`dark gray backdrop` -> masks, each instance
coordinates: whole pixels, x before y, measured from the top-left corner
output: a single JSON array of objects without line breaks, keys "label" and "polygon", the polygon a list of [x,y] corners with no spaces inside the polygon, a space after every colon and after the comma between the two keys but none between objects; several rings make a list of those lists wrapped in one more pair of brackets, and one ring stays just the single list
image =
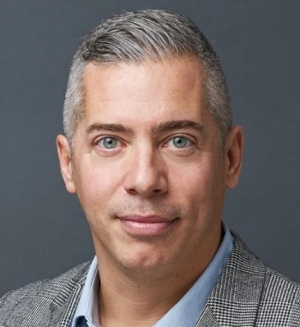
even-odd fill
[{"label": "dark gray backdrop", "polygon": [[246,147],[243,171],[238,189],[228,192],[224,218],[231,227],[239,233],[250,247],[271,266],[295,279],[300,280],[299,243],[299,185],[300,148],[299,127],[300,123],[299,104],[300,42],[300,1],[252,0],[209,1],[191,0],[124,1],[118,0],[78,1],[2,0],[0,4],[0,102],[1,108],[0,131],[0,204],[1,208],[0,229],[0,253],[1,257],[0,294],[35,280],[53,276],[93,256],[93,250],[87,224],[75,197],[67,194],[62,183],[56,156],[55,137],[62,130],[61,111],[71,58],[82,37],[102,20],[122,11],[144,8],[163,8],[181,12],[191,17],[214,45],[221,59],[227,77],[232,98],[235,122],[243,125],[246,133]]}]

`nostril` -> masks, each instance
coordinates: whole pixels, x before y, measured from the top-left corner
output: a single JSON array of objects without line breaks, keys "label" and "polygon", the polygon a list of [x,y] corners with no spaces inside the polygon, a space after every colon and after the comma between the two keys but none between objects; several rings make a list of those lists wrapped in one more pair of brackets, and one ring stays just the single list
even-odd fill
[{"label": "nostril", "polygon": [[127,193],[133,195],[137,194],[137,191],[135,189],[131,188],[130,189],[126,189]]}]

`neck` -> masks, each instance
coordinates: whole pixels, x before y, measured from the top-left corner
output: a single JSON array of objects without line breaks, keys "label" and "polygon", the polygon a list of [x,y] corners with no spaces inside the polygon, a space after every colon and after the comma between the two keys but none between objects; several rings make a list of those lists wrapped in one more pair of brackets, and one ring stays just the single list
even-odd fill
[{"label": "neck", "polygon": [[183,284],[179,275],[170,275],[166,278],[162,277],[150,278],[144,275],[144,282],[141,281],[142,277],[140,276],[139,280],[133,280],[125,275],[114,278],[112,272],[106,277],[101,271],[101,288],[99,291],[99,314],[101,325],[103,327],[109,326],[112,327],[116,326],[121,327],[129,326],[144,327],[151,326],[161,318],[170,308],[174,306],[193,284],[197,278],[188,284]]},{"label": "neck", "polygon": [[188,260],[180,264],[179,268],[176,269],[168,267],[165,271],[156,272],[142,271],[135,272],[131,270],[121,269],[116,264],[112,264],[108,258],[104,258],[102,253],[97,253],[99,265],[99,273],[101,277],[101,286],[99,290],[99,311],[100,323],[102,327],[126,327],[130,326],[141,327],[148,327],[152,326],[178,302],[193,285],[203,272],[211,261],[217,250],[221,241],[221,231],[215,243],[211,243],[210,250],[201,252],[206,252],[205,258],[203,255],[195,256],[193,260]]}]

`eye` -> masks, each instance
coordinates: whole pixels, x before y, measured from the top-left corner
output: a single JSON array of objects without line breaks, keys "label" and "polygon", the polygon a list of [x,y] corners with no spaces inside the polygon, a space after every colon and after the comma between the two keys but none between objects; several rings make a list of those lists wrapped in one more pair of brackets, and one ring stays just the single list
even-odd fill
[{"label": "eye", "polygon": [[113,149],[119,146],[120,145],[120,141],[113,137],[106,137],[101,139],[97,142],[97,145],[102,148],[109,149]]},{"label": "eye", "polygon": [[189,139],[183,136],[177,136],[173,138],[168,142],[171,146],[173,146],[177,148],[184,148],[191,145],[192,143]]}]

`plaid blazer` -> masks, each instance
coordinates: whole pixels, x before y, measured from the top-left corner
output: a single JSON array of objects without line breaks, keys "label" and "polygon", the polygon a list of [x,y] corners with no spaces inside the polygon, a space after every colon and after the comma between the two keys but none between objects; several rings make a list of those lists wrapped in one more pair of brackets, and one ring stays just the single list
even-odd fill
[{"label": "plaid blazer", "polygon": [[[286,326],[291,327],[300,326],[300,284],[292,281],[266,266],[263,262],[250,252],[238,236],[234,234],[235,246],[232,254],[209,298],[203,310],[200,314],[195,327],[246,327],[255,326],[259,327],[266,326],[279,327]],[[15,291],[9,293],[0,299],[0,327],[70,327],[81,293],[89,267],[90,263],[85,263],[76,267],[54,279],[37,282]]]}]

